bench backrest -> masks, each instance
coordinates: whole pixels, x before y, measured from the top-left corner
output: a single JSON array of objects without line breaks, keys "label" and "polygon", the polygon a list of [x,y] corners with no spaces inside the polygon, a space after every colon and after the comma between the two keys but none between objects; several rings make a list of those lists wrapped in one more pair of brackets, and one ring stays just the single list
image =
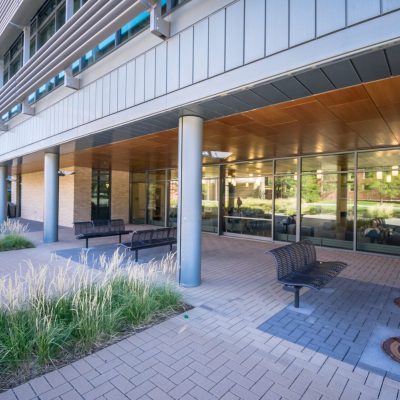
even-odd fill
[{"label": "bench backrest", "polygon": [[294,272],[304,272],[311,268],[316,262],[315,246],[309,241],[303,241],[280,247],[269,251],[269,252],[274,258],[277,269],[277,277],[280,279]]},{"label": "bench backrest", "polygon": [[133,232],[131,241],[132,245],[137,242],[151,242],[152,240],[169,239],[176,238],[176,228],[161,228],[157,229],[152,229],[137,231]]},{"label": "bench backrest", "polygon": [[109,226],[111,231],[125,231],[125,224],[123,219],[113,219],[109,221]]},{"label": "bench backrest", "polygon": [[87,222],[74,222],[74,227],[75,235],[77,236],[79,235],[92,233],[94,228],[93,225],[94,224],[90,221],[85,221]]}]

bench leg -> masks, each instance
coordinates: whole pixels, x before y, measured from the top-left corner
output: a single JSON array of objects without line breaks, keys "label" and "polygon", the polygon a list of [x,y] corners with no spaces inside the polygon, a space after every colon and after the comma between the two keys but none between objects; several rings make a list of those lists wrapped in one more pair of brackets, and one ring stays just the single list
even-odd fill
[{"label": "bench leg", "polygon": [[135,260],[137,263],[138,259],[138,250],[135,250]]},{"label": "bench leg", "polygon": [[300,287],[294,287],[295,290],[294,295],[294,306],[295,308],[299,308],[299,301]]},{"label": "bench leg", "polygon": [[121,235],[119,235],[119,243],[121,243]]},{"label": "bench leg", "polygon": [[88,248],[88,238],[85,238],[86,242],[86,248]]}]

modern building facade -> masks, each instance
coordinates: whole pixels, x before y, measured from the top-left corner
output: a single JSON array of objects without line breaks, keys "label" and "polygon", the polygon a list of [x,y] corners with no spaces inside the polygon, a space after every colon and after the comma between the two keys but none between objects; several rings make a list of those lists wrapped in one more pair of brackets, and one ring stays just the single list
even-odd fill
[{"label": "modern building facade", "polygon": [[122,218],[127,222],[160,226],[178,226],[178,258],[181,284],[192,287],[200,283],[201,230],[217,235],[228,235],[286,242],[308,239],[321,246],[400,255],[400,0],[121,0],[5,0],[0,3],[0,129],[0,220],[6,217],[8,199],[15,203],[20,217],[44,222],[44,241],[57,241],[58,226],[73,226],[73,222],[99,219]]}]

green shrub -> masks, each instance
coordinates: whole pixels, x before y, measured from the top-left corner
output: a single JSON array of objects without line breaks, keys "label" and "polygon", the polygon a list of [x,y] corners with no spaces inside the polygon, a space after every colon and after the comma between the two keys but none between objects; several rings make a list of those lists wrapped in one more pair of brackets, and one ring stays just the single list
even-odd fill
[{"label": "green shrub", "polygon": [[0,251],[16,250],[21,249],[29,248],[33,248],[34,246],[32,242],[22,236],[15,234],[10,234],[4,236],[0,238]]}]

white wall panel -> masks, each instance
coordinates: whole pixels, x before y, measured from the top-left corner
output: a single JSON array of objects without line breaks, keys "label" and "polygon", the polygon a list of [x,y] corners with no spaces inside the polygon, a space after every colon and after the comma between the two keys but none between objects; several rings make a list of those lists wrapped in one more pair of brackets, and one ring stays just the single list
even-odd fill
[{"label": "white wall panel", "polygon": [[380,14],[380,0],[347,0],[347,4],[348,10],[347,9],[348,21],[347,19],[348,25],[353,24],[372,17],[376,16]]},{"label": "white wall panel", "polygon": [[193,71],[193,78],[194,82],[197,82],[206,79],[208,75],[208,19],[206,19],[194,25],[194,38]]},{"label": "white wall panel", "polygon": [[346,25],[346,0],[317,0],[317,36],[320,36],[345,27]]},{"label": "white wall panel", "polygon": [[224,9],[210,16],[209,21],[209,58],[208,56],[209,69],[208,67],[210,77],[220,73],[224,72],[225,64],[225,11]]},{"label": "white wall panel", "polygon": [[247,63],[264,57],[265,49],[265,0],[246,0],[245,5],[245,55],[245,63]]},{"label": "white wall panel", "polygon": [[385,12],[391,11],[396,9],[400,9],[400,0],[382,0],[382,11]]},{"label": "white wall panel", "polygon": [[111,78],[110,74],[106,74],[103,78],[103,116],[106,116],[110,114],[110,90]]},{"label": "white wall panel", "polygon": [[142,55],[136,59],[135,74],[135,104],[138,104],[144,102],[145,90],[145,57],[146,56]]},{"label": "white wall panel", "polygon": [[102,78],[96,81],[96,103],[95,107],[96,113],[96,119],[101,118],[103,115],[103,78]]},{"label": "white wall panel", "polygon": [[244,0],[240,0],[226,9],[226,52],[225,69],[228,70],[243,65],[244,59],[243,54],[244,56]]},{"label": "white wall panel", "polygon": [[110,112],[111,114],[117,112],[118,108],[118,70],[115,70],[111,72],[110,77]]},{"label": "white wall panel", "polygon": [[[81,88],[78,92],[78,125],[82,125],[83,124],[84,116],[84,90],[82,89]],[[56,126],[54,129],[56,130]],[[55,109],[54,112],[56,111]]]},{"label": "white wall panel", "polygon": [[77,126],[78,124],[78,92],[74,92],[72,96],[73,100],[73,105],[72,122],[72,126],[73,128]]},{"label": "white wall panel", "polygon": [[179,35],[176,35],[169,40],[167,46],[167,91],[170,92],[179,89]]},{"label": "white wall panel", "polygon": [[118,111],[122,110],[126,108],[126,65],[122,65],[118,70],[118,99],[117,104],[118,102]]},{"label": "white wall panel", "polygon": [[[65,129],[68,130],[72,128],[73,114],[73,96],[71,95],[67,97],[67,111],[66,115],[67,115],[66,121],[67,123]],[[46,111],[46,126],[48,123],[49,116],[47,110]]]},{"label": "white wall panel", "polygon": [[154,98],[155,96],[155,65],[156,61],[155,56],[155,49],[151,49],[150,51],[146,52],[145,57],[145,99],[146,101]]},{"label": "white wall panel", "polygon": [[135,103],[135,59],[127,64],[127,72],[126,93],[126,107],[132,107]]},{"label": "white wall panel", "polygon": [[156,97],[166,94],[167,70],[167,46],[166,42],[165,42],[156,47],[156,78],[155,76],[156,84],[155,95]]},{"label": "white wall panel", "polygon": [[89,85],[90,100],[89,115],[89,120],[91,121],[95,120],[96,116],[96,82],[94,82]]},{"label": "white wall panel", "polygon": [[290,27],[289,31],[290,35],[290,47],[295,45],[315,38],[315,0],[290,0]]},{"label": "white wall panel", "polygon": [[180,33],[180,69],[179,67],[180,75],[180,87],[184,87],[189,85],[193,83],[193,29],[192,27]]},{"label": "white wall panel", "polygon": [[[89,86],[87,86],[83,88],[83,109],[84,107],[83,114],[83,123],[85,123],[89,122],[90,114],[90,90]],[[56,116],[58,115],[60,111],[59,106],[56,112]],[[59,127],[57,127],[57,131],[59,131]]]},{"label": "white wall panel", "polygon": [[289,0],[266,0],[266,56],[288,48],[289,40]]}]

